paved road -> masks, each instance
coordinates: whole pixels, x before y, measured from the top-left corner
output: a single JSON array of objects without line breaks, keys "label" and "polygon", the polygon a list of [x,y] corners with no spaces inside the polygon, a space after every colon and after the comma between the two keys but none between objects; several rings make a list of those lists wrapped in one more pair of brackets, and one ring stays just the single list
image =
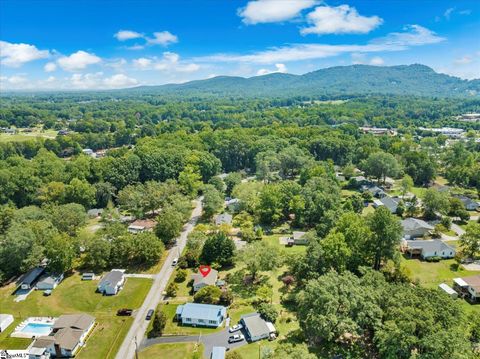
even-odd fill
[{"label": "paved road", "polygon": [[204,358],[210,358],[211,353],[213,346],[220,346],[225,347],[229,350],[244,345],[249,344],[244,340],[240,342],[232,343],[228,343],[228,337],[233,334],[228,332],[228,328],[226,328],[221,331],[212,334],[204,335],[176,336],[168,336],[149,339],[145,339],[140,345],[141,349],[157,344],[174,343],[197,342],[201,342],[204,346]]},{"label": "paved road", "polygon": [[116,356],[116,359],[130,359],[134,357],[137,343],[141,343],[144,337],[149,322],[145,320],[146,313],[150,309],[155,309],[162,299],[162,293],[165,289],[168,281],[174,269],[171,265],[174,258],[179,256],[185,246],[188,235],[193,229],[202,212],[201,198],[196,200],[195,207],[190,218],[189,222],[185,225],[181,234],[177,240],[177,244],[170,250],[166,260],[159,273],[156,274],[153,284],[144,302],[137,312],[134,321],[121,346]]}]

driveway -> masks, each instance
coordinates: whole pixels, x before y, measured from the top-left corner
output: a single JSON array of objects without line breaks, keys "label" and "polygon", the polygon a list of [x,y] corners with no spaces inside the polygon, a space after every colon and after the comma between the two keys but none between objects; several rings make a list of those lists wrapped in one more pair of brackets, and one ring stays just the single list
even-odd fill
[{"label": "driveway", "polygon": [[[226,328],[221,331],[216,333],[205,335],[179,336],[167,336],[149,339],[145,339],[140,345],[140,348],[143,349],[152,345],[159,344],[173,343],[196,342],[201,342],[204,346],[204,358],[210,358],[211,353],[214,346],[226,347],[228,351],[229,350],[248,344],[246,340],[240,342],[232,343],[228,343],[229,336],[234,334],[229,333],[228,328]],[[235,334],[240,333],[238,330]],[[244,332],[241,333],[245,336]]]}]

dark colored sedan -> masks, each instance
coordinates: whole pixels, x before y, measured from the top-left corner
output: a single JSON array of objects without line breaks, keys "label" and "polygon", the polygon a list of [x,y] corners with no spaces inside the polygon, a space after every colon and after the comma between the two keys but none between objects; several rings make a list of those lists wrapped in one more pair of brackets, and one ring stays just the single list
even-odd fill
[{"label": "dark colored sedan", "polygon": [[152,316],[153,318],[154,311],[155,310],[152,309],[148,310],[148,311],[145,319],[147,320],[151,320]]}]

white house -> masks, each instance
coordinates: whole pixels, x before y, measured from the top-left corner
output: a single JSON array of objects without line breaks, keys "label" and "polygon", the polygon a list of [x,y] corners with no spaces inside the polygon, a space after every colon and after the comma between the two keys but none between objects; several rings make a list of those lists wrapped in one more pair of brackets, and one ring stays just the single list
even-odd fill
[{"label": "white house", "polygon": [[35,287],[39,290],[51,290],[55,289],[58,284],[63,280],[64,276],[64,274],[63,274],[55,276],[53,275],[48,275],[40,278]]},{"label": "white house", "polygon": [[122,289],[126,279],[124,274],[125,270],[121,269],[114,269],[108,273],[103,277],[98,285],[97,290],[101,293],[108,295],[114,295],[118,293]]},{"label": "white house", "polygon": [[438,257],[444,259],[448,258],[452,258],[455,256],[456,250],[444,242],[439,240],[404,240],[404,252],[410,255],[410,257],[420,257],[424,259],[434,257]]},{"label": "white house", "polygon": [[62,315],[56,320],[52,329],[52,333],[48,336],[43,336],[39,337],[35,340],[30,348],[30,351],[35,352],[41,352],[41,349],[45,349],[53,356],[58,357],[74,357],[78,351],[84,344],[86,339],[93,329],[95,324],[95,318],[90,315],[81,313],[83,314],[76,314]]},{"label": "white house", "polygon": [[476,275],[467,277],[459,278],[453,278],[454,285],[454,289],[463,297],[467,297],[473,302],[480,302],[480,275]]},{"label": "white house", "polygon": [[0,332],[1,332],[5,331],[8,326],[13,323],[14,319],[13,315],[9,314],[0,314]]},{"label": "white house", "polygon": [[193,280],[193,288],[194,292],[196,292],[202,288],[206,286],[216,285],[216,284],[218,277],[218,271],[212,268],[208,274],[208,275],[204,276],[200,273],[192,274],[191,277]]},{"label": "white house", "polygon": [[275,334],[276,330],[272,323],[268,322],[261,318],[260,313],[251,313],[241,316],[240,322],[244,327],[247,334],[247,339],[252,342],[260,340],[269,338],[271,334]]},{"label": "white house", "polygon": [[179,305],[176,310],[176,319],[184,325],[199,326],[216,327],[220,326],[223,322],[226,316],[226,307],[217,305],[204,304],[194,303],[187,303],[183,305]]}]

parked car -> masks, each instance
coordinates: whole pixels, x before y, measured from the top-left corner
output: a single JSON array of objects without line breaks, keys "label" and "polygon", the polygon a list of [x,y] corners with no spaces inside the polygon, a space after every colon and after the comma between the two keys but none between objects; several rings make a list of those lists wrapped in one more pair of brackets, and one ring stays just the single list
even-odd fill
[{"label": "parked car", "polygon": [[172,262],[172,266],[176,266],[178,263],[178,258],[174,258]]},{"label": "parked car", "polygon": [[243,325],[242,324],[238,324],[236,325],[235,325],[229,328],[229,332],[231,333],[242,329],[243,327]]},{"label": "parked car", "polygon": [[52,290],[46,290],[43,292],[43,296],[50,296],[52,294]]},{"label": "parked car", "polygon": [[151,320],[152,316],[153,318],[154,311],[155,310],[152,309],[148,310],[148,311],[145,319],[147,320]]},{"label": "parked car", "polygon": [[122,308],[117,311],[117,316],[131,316],[133,312],[133,310],[131,309],[126,308]]},{"label": "parked car", "polygon": [[244,335],[240,334],[236,334],[234,335],[229,337],[228,342],[228,343],[232,343],[239,342],[244,340]]}]

